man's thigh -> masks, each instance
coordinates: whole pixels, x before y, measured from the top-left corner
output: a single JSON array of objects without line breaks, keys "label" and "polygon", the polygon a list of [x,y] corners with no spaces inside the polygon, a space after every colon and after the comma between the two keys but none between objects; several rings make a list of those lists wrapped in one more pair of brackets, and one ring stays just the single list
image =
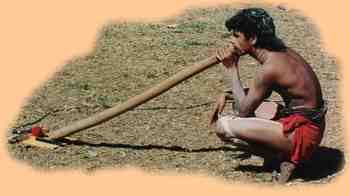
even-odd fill
[{"label": "man's thigh", "polygon": [[292,147],[291,141],[283,135],[283,125],[280,123],[275,121],[258,118],[250,117],[252,118],[243,118],[231,116],[227,115],[228,116],[223,116],[218,119],[218,126],[225,131],[227,135],[248,141],[264,144],[280,150],[286,151],[290,151]]}]

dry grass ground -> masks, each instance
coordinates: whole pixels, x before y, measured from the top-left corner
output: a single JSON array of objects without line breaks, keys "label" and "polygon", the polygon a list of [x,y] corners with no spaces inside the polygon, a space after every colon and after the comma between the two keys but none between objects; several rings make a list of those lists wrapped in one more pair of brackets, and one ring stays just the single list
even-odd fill
[{"label": "dry grass ground", "polygon": [[[82,169],[86,171],[94,171],[100,168],[121,168],[129,166],[141,168],[148,172],[160,173],[166,171],[208,175],[231,181],[241,181],[267,184],[271,183],[271,173],[261,170],[262,159],[251,159],[241,160],[236,157],[243,154],[233,147],[222,143],[208,125],[208,116],[212,108],[212,104],[204,104],[209,102],[228,85],[222,66],[216,66],[188,80],[142,106],[98,126],[77,133],[71,136],[81,141],[52,150],[30,147],[19,144],[9,144],[8,149],[14,158],[32,165],[35,169],[48,170],[67,168]],[[223,5],[215,7],[191,9],[174,18],[149,23],[121,22],[105,25],[98,35],[95,48],[86,56],[72,59],[48,81],[34,91],[27,101],[14,123],[13,127],[33,121],[43,116],[48,112],[54,112],[41,120],[39,124],[48,126],[53,130],[122,102],[133,96],[138,94],[199,60],[205,59],[229,37],[223,25],[225,20],[237,11],[240,5]],[[274,17],[279,36],[291,47],[297,51],[312,65],[320,79],[325,98],[329,101],[326,133],[320,150],[312,161],[317,162],[316,166],[308,167],[292,180],[291,184],[308,183],[327,183],[342,171],[344,145],[340,111],[341,100],[338,95],[339,72],[337,60],[325,51],[317,28],[311,21],[296,10],[283,10],[266,5],[258,5],[264,7]],[[241,76],[245,85],[249,84],[259,67],[251,58],[246,57],[241,60]],[[200,104],[204,105],[192,108],[184,108]]]}]

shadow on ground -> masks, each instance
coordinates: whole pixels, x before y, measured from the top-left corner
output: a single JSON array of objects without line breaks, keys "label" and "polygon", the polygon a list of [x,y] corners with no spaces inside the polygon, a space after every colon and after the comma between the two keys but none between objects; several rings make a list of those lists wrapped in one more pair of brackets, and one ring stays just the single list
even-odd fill
[{"label": "shadow on ground", "polygon": [[334,174],[342,170],[344,166],[345,161],[343,152],[337,149],[326,147],[320,147],[314,154],[310,161],[303,167],[297,170],[296,175],[296,177],[299,177],[305,180],[305,181],[309,181],[318,180]]},{"label": "shadow on ground", "polygon": [[155,150],[153,149],[160,150],[164,150],[182,152],[194,153],[203,152],[224,151],[240,151],[240,149],[239,148],[226,146],[205,148],[192,149],[179,146],[169,146],[157,145],[149,144],[145,145],[137,144],[132,144],[112,143],[91,143],[83,141],[78,140],[74,140],[74,141],[62,138],[63,139],[58,139],[56,144],[60,145],[64,144],[79,145],[84,145],[94,147],[103,147],[116,148],[120,148],[136,150]]},{"label": "shadow on ground", "polygon": [[[312,181],[319,180],[328,176],[335,174],[343,169],[345,161],[343,152],[337,149],[323,146],[319,148],[315,152],[311,159],[301,167],[296,170],[295,175],[291,178],[300,178],[306,181]],[[254,172],[258,173],[267,171],[263,166],[249,165],[240,165],[235,169],[244,172]]]},{"label": "shadow on ground", "polygon": [[[310,181],[319,180],[328,176],[335,174],[341,170],[342,170],[345,162],[344,153],[338,149],[321,146],[315,152],[310,161],[304,164],[303,167],[297,169],[294,176],[291,178],[300,178],[306,181]],[[191,149],[179,146],[172,146],[154,145],[150,144],[146,145],[137,144],[105,143],[98,143],[96,144],[78,140],[73,141],[64,139],[62,139],[59,141],[66,144],[75,145],[85,145],[95,147],[99,147],[122,148],[136,150],[154,150],[152,149],[175,151],[180,152],[195,153],[202,152],[225,151],[240,151],[241,149],[234,147],[224,146],[212,148],[207,148]],[[265,172],[270,172],[262,166],[250,165],[240,165],[235,169],[244,172],[252,172],[256,173]],[[235,158],[242,159],[241,154],[240,154]]]}]

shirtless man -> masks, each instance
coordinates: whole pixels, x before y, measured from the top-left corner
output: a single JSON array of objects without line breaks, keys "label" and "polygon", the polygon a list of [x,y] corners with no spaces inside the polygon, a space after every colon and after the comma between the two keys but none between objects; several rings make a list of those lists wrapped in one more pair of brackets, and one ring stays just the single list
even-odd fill
[{"label": "shirtless man", "polygon": [[[309,158],[321,141],[325,126],[324,116],[326,111],[318,78],[310,66],[301,56],[291,49],[285,46],[283,42],[275,35],[275,27],[272,19],[262,8],[249,8],[240,10],[236,15],[226,21],[226,27],[232,34],[229,47],[217,51],[217,56],[232,75],[232,93],[238,107],[238,116],[222,115],[227,98],[229,97],[227,93],[218,97],[211,119],[211,124],[216,124],[216,133],[221,140],[226,141],[244,140],[248,145],[250,150],[264,157],[266,162],[269,154],[279,153],[283,157],[283,161],[280,165],[281,172],[278,180],[282,183],[287,182],[294,169]],[[262,66],[253,83],[246,93],[239,78],[239,56],[249,55],[259,62]],[[273,91],[277,92],[283,99],[285,107],[274,119],[270,120],[256,117],[254,113],[263,101],[270,96]]]}]

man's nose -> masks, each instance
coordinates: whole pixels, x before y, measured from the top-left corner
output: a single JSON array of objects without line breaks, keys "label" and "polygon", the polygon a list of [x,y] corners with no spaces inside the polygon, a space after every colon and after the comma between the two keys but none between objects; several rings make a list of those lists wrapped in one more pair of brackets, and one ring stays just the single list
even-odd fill
[{"label": "man's nose", "polygon": [[234,45],[236,44],[236,39],[232,36],[229,42]]}]

